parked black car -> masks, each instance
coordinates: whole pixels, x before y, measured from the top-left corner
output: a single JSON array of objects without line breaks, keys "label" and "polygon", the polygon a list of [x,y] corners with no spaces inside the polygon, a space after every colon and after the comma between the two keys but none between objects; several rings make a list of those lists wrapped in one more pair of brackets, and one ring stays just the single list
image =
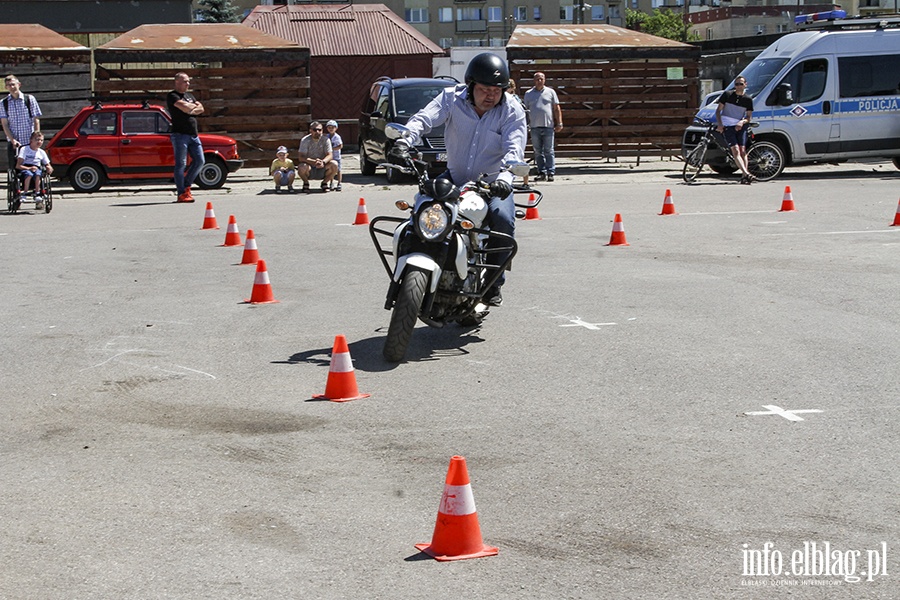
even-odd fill
[{"label": "parked black car", "polygon": [[[359,125],[360,167],[363,175],[374,176],[378,163],[390,162],[388,155],[392,143],[385,135],[385,125],[391,122],[406,124],[409,118],[426,105],[446,88],[455,86],[458,82],[453,79],[408,78],[394,79],[383,76],[373,83],[363,104]],[[442,126],[428,133],[417,148],[423,160],[428,161],[430,174],[441,173],[446,167],[446,150],[443,135],[444,128]],[[393,184],[405,177],[397,169],[387,169],[387,180]]]}]

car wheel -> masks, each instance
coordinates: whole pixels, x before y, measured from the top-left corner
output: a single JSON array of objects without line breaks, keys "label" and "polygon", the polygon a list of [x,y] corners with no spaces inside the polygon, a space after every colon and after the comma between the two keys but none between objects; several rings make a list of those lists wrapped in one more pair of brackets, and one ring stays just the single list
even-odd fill
[{"label": "car wheel", "polygon": [[82,160],[76,162],[69,171],[69,181],[74,190],[81,193],[93,193],[98,191],[105,182],[105,174],[101,165],[95,161],[91,160]]},{"label": "car wheel", "polygon": [[749,171],[760,181],[768,181],[780,175],[784,168],[785,164],[785,154],[779,144],[769,141],[760,141],[752,143],[747,155]]},{"label": "car wheel", "polygon": [[896,157],[892,159],[893,165],[898,169],[900,169],[900,157]]},{"label": "car wheel", "polygon": [[365,176],[373,176],[376,172],[377,165],[369,160],[365,150],[364,142],[361,139],[359,143],[360,151],[360,160],[359,158],[361,173]]},{"label": "car wheel", "polygon": [[219,158],[215,156],[206,158],[205,162],[197,177],[196,181],[199,187],[203,189],[217,189],[222,187],[226,180],[228,172],[224,162]]},{"label": "car wheel", "polygon": [[402,182],[404,178],[404,175],[400,169],[386,168],[386,176],[388,183],[395,184]]}]

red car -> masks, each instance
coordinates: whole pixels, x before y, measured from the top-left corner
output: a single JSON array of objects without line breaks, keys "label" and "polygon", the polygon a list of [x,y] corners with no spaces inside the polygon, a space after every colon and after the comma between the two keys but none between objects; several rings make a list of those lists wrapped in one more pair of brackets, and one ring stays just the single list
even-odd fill
[{"label": "red car", "polygon": [[[76,191],[90,193],[98,191],[107,181],[126,182],[145,180],[173,180],[174,152],[170,139],[171,120],[164,107],[147,104],[115,104],[103,105],[99,103],[93,106],[84,108],[74,117],[44,146],[54,168],[53,178],[68,181]],[[203,189],[221,188],[229,174],[243,166],[234,139],[222,135],[200,134],[206,163],[195,181]]]}]

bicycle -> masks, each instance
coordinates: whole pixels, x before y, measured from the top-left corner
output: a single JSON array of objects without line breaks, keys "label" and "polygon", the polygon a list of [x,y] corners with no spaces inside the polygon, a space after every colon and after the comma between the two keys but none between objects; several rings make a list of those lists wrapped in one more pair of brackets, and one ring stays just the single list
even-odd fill
[{"label": "bicycle", "polygon": [[[707,129],[696,146],[685,156],[685,164],[683,168],[683,178],[685,182],[693,182],[705,165],[709,164],[707,154],[711,147],[721,152],[724,157],[724,163],[710,167],[716,171],[722,173],[733,173],[739,169],[726,142],[723,135],[717,131],[717,124],[699,117],[695,117],[695,121]],[[768,141],[755,142],[752,130],[748,132],[748,168],[752,175],[759,181],[768,181],[780,174],[784,167],[784,154],[778,146]],[[756,128],[759,124],[754,122],[747,125],[751,128]]]}]

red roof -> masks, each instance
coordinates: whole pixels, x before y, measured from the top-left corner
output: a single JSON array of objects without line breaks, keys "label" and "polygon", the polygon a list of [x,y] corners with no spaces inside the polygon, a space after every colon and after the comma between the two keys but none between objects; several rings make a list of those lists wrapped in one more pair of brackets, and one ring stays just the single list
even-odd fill
[{"label": "red roof", "polygon": [[296,42],[309,49],[312,57],[325,56],[443,55],[445,51],[382,4],[348,4],[340,5],[257,5],[246,18],[243,24],[275,36]]}]

